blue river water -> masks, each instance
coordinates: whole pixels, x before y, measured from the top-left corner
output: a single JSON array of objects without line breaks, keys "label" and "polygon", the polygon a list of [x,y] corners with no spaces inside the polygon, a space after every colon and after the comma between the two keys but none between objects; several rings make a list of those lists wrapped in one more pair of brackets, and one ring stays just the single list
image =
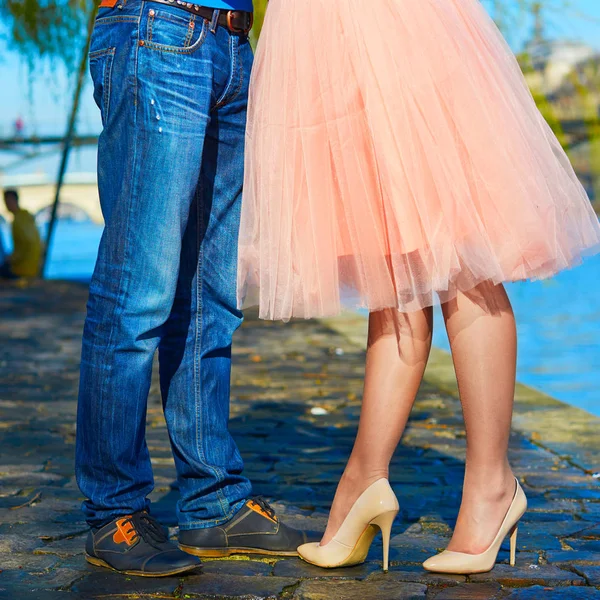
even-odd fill
[{"label": "blue river water", "polygon": [[[600,255],[588,259],[579,267],[562,272],[551,280],[531,282],[520,282],[506,285],[516,315],[519,335],[518,380],[547,394],[600,416]],[[434,334],[434,345],[448,350],[449,346],[440,315],[436,315],[437,328]]]},{"label": "blue river water", "polygon": [[[517,317],[519,332],[518,380],[552,396],[600,416],[600,256],[588,259],[582,266],[562,273],[549,281],[509,284],[508,289]],[[103,227],[87,222],[60,221],[57,227],[49,262],[48,277],[89,281],[93,268]],[[448,350],[448,342],[441,319],[437,317],[434,344]]]}]

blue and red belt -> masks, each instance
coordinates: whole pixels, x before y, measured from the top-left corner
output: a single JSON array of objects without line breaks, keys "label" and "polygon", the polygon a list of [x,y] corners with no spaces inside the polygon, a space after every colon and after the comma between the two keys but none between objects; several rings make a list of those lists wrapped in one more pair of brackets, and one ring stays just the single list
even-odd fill
[{"label": "blue and red belt", "polygon": [[[221,26],[229,30],[232,34],[241,35],[248,35],[253,25],[253,12],[230,10],[220,10],[213,8],[198,5],[180,0],[147,0],[149,1],[177,8],[198,16],[210,22],[215,26]],[[118,0],[101,0],[100,7],[114,8]]]},{"label": "blue and red belt", "polygon": [[[230,10],[220,10],[216,22],[217,25],[224,27],[234,34],[243,35],[248,35],[253,25],[253,12]],[[153,2],[175,7],[181,9],[210,21],[214,18],[216,9],[178,0],[147,0]]]}]

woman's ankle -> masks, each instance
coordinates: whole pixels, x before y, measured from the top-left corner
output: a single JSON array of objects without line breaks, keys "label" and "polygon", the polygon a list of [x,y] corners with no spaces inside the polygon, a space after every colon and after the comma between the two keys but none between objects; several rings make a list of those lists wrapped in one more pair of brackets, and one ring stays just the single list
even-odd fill
[{"label": "woman's ankle", "polygon": [[389,468],[383,468],[375,467],[372,465],[363,465],[360,461],[350,459],[342,476],[343,483],[350,483],[354,485],[367,487],[376,481],[383,478],[388,479],[389,477]]},{"label": "woman's ankle", "polygon": [[481,500],[492,502],[505,500],[506,496],[514,494],[515,482],[515,477],[510,466],[502,466],[497,469],[471,470],[467,469],[465,476],[463,494],[473,494]]}]

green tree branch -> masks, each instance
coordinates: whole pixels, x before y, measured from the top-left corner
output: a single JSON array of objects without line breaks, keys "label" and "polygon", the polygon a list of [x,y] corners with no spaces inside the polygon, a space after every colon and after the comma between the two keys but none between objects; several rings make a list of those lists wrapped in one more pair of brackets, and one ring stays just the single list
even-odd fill
[{"label": "green tree branch", "polygon": [[91,11],[95,10],[94,0],[4,0],[0,5],[0,18],[7,27],[9,47],[16,50],[26,57],[31,65],[37,57],[59,58],[70,68],[74,67],[79,59],[86,35],[86,27]]}]

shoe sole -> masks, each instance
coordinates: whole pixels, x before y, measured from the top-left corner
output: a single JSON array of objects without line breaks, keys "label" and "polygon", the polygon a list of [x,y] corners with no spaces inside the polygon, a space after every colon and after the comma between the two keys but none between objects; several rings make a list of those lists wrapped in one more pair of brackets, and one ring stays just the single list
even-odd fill
[{"label": "shoe sole", "polygon": [[128,575],[144,577],[165,577],[180,574],[201,567],[201,565],[193,565],[184,567],[166,572],[152,573],[130,570],[120,570],[113,567],[101,559],[91,556],[86,553],[85,557],[87,562],[95,566],[106,568],[119,573]]},{"label": "shoe sole", "polygon": [[246,548],[242,547],[236,548],[205,548],[190,546],[179,544],[179,548],[186,553],[203,558],[223,558],[238,554],[249,555],[255,555],[289,557],[298,557],[298,551],[289,552],[281,551],[275,551],[253,548]]}]

